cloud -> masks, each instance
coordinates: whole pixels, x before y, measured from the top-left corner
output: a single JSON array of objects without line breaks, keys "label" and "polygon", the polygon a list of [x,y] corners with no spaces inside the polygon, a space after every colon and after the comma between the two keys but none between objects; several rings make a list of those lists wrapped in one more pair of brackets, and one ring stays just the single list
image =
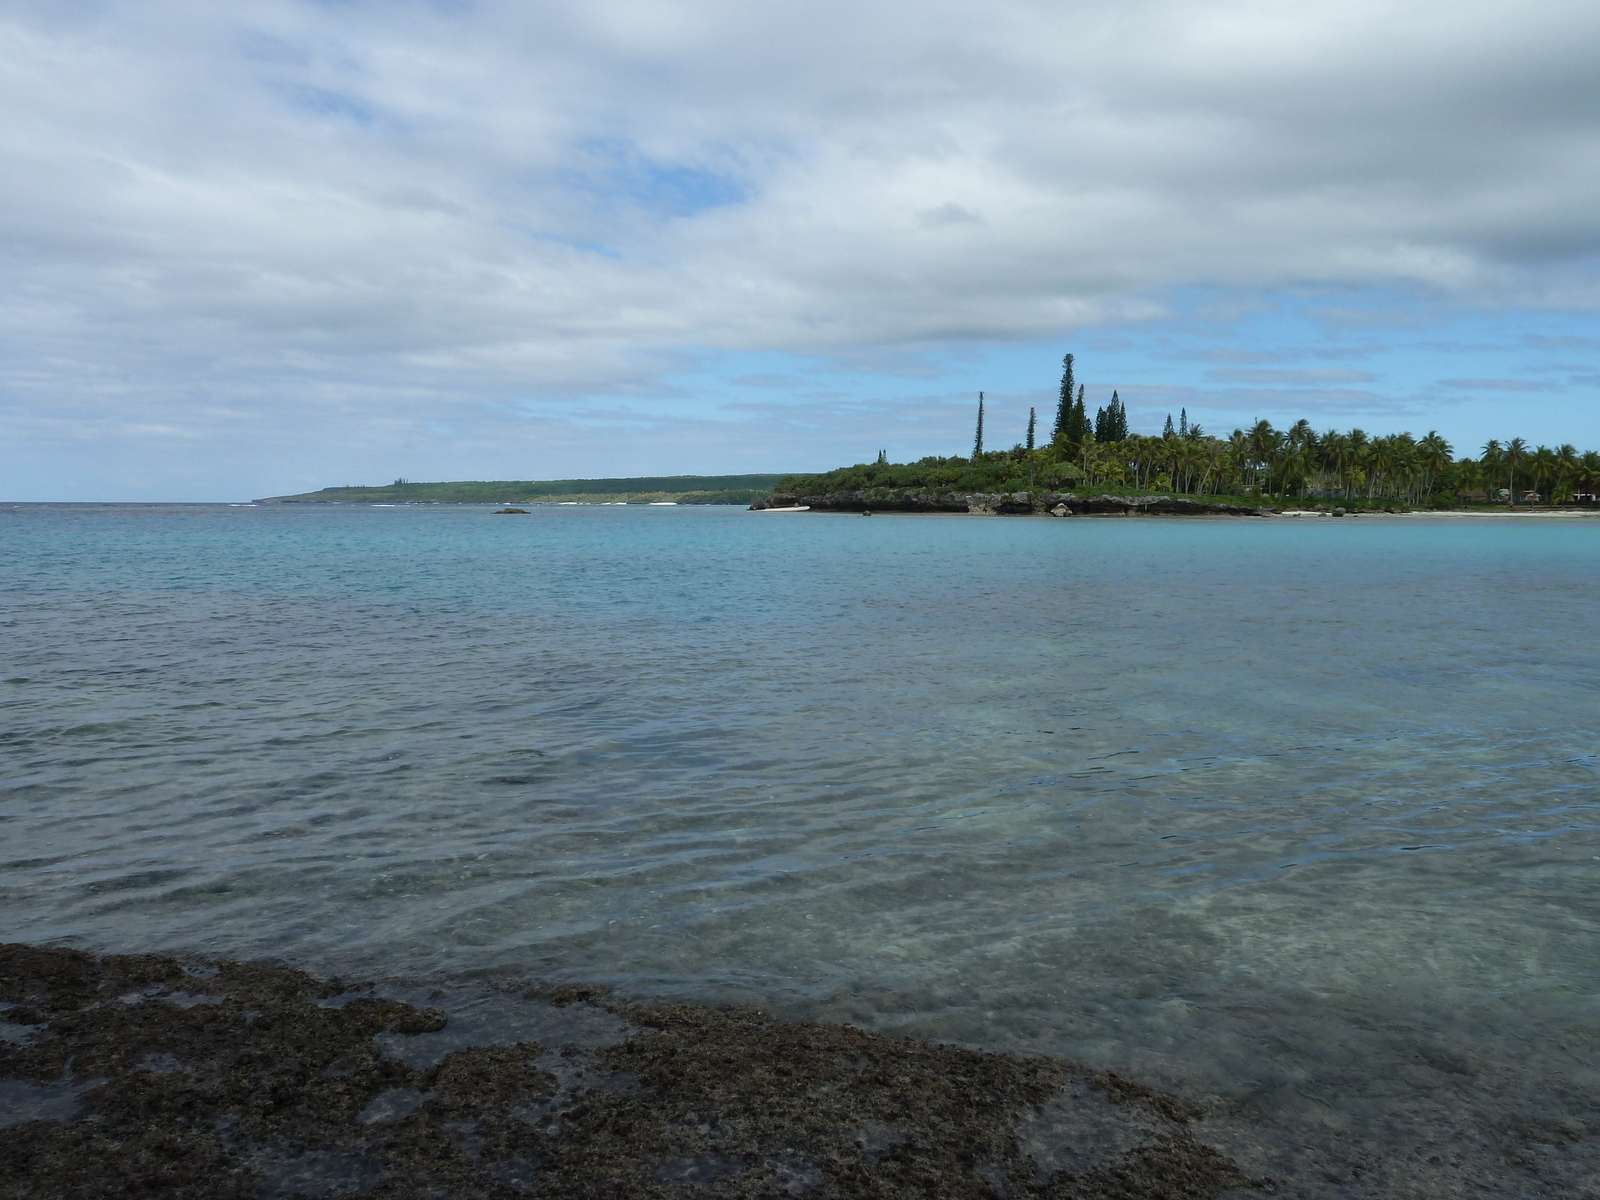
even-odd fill
[{"label": "cloud", "polygon": [[1371,383],[1380,377],[1370,372],[1342,369],[1261,369],[1233,368],[1207,370],[1207,377],[1218,381],[1253,384],[1295,384],[1304,385],[1346,383]]},{"label": "cloud", "polygon": [[936,208],[924,210],[917,213],[918,224],[924,228],[935,228],[954,225],[981,225],[985,223],[983,218],[978,213],[952,202],[948,202]]},{"label": "cloud", "polygon": [[[1162,319],[1168,289],[1197,286],[1235,295],[1242,313],[1258,289],[1398,286],[1460,304],[1596,306],[1600,221],[1600,79],[1592,66],[1600,9],[1580,3],[1212,3],[818,3],[801,8],[704,0],[553,0],[546,4],[272,0],[19,3],[0,16],[0,169],[8,183],[0,210],[0,424],[31,436],[115,439],[120,429],[244,445],[272,422],[336,438],[354,422],[487,421],[480,412],[521,400],[670,395],[664,379],[698,356],[776,350],[915,373],[921,347],[1042,338]],[[1322,320],[1394,326],[1407,311],[1328,307]]]},{"label": "cloud", "polygon": [[[1353,415],[1375,416],[1402,421],[1419,416],[1422,408],[1415,397],[1400,399],[1385,393],[1360,389],[1304,387],[1203,388],[1174,385],[1143,385],[1127,389],[1123,398],[1128,407],[1132,424],[1149,432],[1160,429],[1165,412],[1176,413],[1186,407],[1194,420],[1204,415],[1208,432],[1221,433],[1211,413],[1233,414],[1230,423],[1247,423],[1263,417],[1284,425],[1302,417],[1316,420],[1349,418]],[[1246,420],[1236,414],[1251,414]]]},{"label": "cloud", "polygon": [[1441,386],[1464,390],[1502,392],[1540,392],[1557,390],[1556,385],[1546,381],[1522,379],[1500,378],[1498,379],[1446,379],[1440,381]]}]

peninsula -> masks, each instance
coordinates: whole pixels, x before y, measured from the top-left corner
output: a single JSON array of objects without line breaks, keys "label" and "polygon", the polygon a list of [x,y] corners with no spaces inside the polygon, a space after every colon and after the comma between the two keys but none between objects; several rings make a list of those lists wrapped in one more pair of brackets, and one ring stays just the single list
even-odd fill
[{"label": "peninsula", "polygon": [[414,482],[401,478],[388,485],[328,487],[314,492],[257,499],[257,504],[521,504],[546,505],[566,503],[674,503],[688,505],[748,505],[767,496],[784,474],[740,474],[705,476],[694,475],[529,481]]},{"label": "peninsula", "polygon": [[1264,419],[1221,438],[1207,433],[1182,410],[1155,435],[1133,432],[1118,391],[1090,415],[1085,386],[1076,382],[1074,355],[1065,355],[1052,429],[1041,429],[1038,409],[1029,408],[1024,438],[1005,449],[987,449],[995,428],[980,391],[971,454],[932,457],[896,464],[881,450],[875,462],[777,480],[771,499],[754,503],[756,508],[843,511],[1093,514],[1254,515],[1287,509],[1348,513],[1378,511],[1600,512],[1600,453],[1571,445],[1534,445],[1520,437],[1487,440],[1477,455],[1461,455],[1434,430],[1419,438],[1408,432],[1378,435],[1359,429],[1317,431],[1303,419],[1280,431]]}]

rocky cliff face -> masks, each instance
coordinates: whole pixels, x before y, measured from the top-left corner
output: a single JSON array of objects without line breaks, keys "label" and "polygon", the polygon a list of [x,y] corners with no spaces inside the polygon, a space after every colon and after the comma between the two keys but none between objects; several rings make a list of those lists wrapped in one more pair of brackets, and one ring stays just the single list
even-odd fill
[{"label": "rocky cliff face", "polygon": [[1260,516],[1272,510],[1168,496],[1117,497],[1108,495],[1092,496],[1054,492],[966,493],[879,489],[828,493],[819,495],[777,494],[751,505],[752,510],[805,506],[815,511],[865,512],[967,513],[989,515],[1018,515],[1041,514],[1061,517],[1083,515],[1221,515]]}]

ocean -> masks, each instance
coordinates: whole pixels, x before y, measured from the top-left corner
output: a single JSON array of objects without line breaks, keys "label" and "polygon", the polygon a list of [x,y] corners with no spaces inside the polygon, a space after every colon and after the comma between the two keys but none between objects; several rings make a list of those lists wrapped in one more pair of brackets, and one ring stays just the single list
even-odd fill
[{"label": "ocean", "polygon": [[1336,1156],[1389,1156],[1432,1165],[1473,1195],[1560,1195],[1600,1171],[1597,970],[1600,936],[1600,521],[1490,518],[1068,519],[755,513],[719,508],[562,507],[503,517],[475,507],[0,505],[0,941],[277,959],[322,972],[595,982],[641,997],[749,1003],[786,1015],[1108,1067]]}]

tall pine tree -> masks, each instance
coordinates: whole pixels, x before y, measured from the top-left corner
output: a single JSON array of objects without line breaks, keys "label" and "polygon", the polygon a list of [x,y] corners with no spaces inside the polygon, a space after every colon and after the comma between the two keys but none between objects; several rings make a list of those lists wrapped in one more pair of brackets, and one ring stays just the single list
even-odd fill
[{"label": "tall pine tree", "polygon": [[1026,449],[1031,452],[1035,449],[1036,411],[1035,407],[1030,407],[1026,436]]},{"label": "tall pine tree", "polygon": [[1092,439],[1093,431],[1085,408],[1085,386],[1079,384],[1075,401],[1071,409],[1067,436],[1065,440],[1069,442],[1075,451],[1087,440]]},{"label": "tall pine tree", "polygon": [[984,393],[980,390],[973,458],[974,463],[980,458],[983,452],[984,397]]},{"label": "tall pine tree", "polygon": [[1114,390],[1110,405],[1108,417],[1108,427],[1109,437],[1105,440],[1116,441],[1125,441],[1129,435],[1125,407],[1120,400],[1118,392]]},{"label": "tall pine tree", "polygon": [[1073,406],[1075,382],[1074,377],[1074,355],[1068,352],[1063,359],[1063,372],[1060,385],[1057,416],[1052,435],[1053,439],[1060,439],[1067,433]]}]

